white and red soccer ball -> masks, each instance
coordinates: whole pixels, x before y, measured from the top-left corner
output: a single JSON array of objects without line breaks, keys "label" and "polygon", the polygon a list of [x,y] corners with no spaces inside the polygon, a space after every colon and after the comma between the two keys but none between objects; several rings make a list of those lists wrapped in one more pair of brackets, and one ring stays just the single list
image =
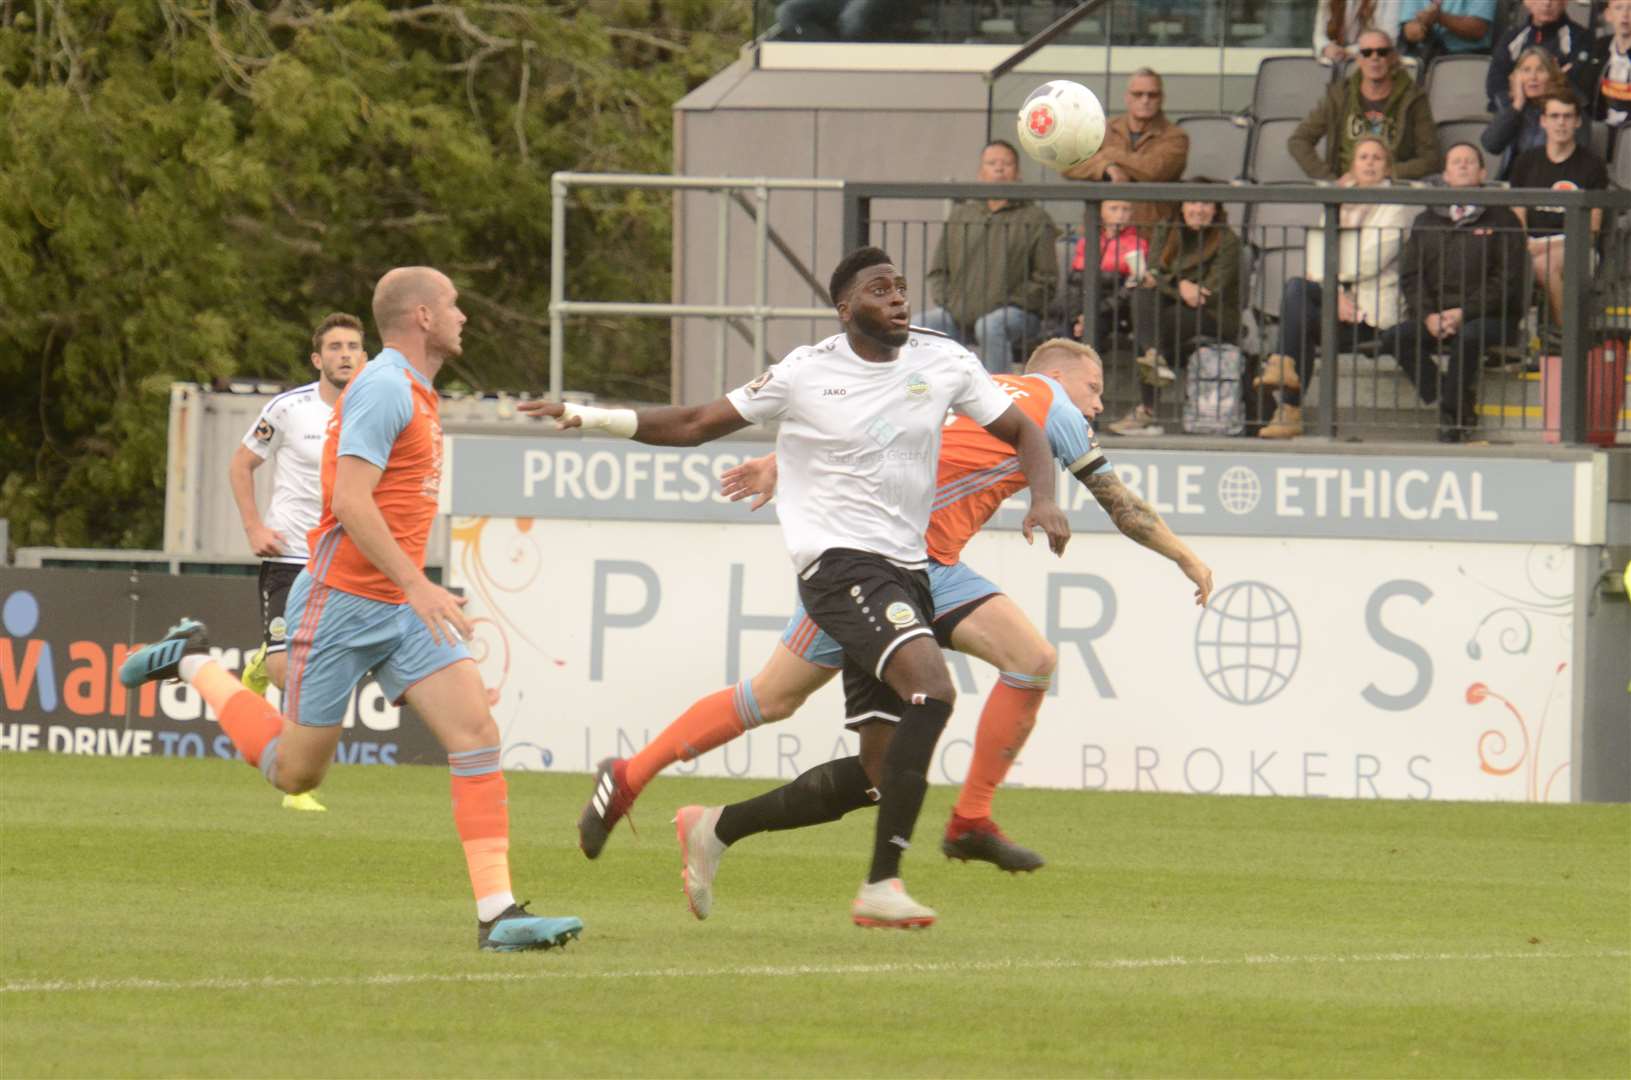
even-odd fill
[{"label": "white and red soccer ball", "polygon": [[1018,112],[1017,133],[1019,144],[1031,158],[1048,167],[1063,171],[1088,159],[1099,150],[1104,138],[1106,120],[1102,105],[1092,91],[1078,83],[1066,80],[1053,80],[1038,87],[1028,96]]}]

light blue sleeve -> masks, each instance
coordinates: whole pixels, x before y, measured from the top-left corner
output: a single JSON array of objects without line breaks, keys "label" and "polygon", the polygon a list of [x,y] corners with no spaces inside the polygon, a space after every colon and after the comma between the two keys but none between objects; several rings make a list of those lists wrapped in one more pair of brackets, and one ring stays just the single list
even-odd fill
[{"label": "light blue sleeve", "polygon": [[398,370],[380,368],[374,378],[368,378],[370,371],[365,368],[363,375],[358,377],[341,401],[339,456],[355,456],[382,469],[386,468],[394,442],[413,417],[412,392],[407,378]]},{"label": "light blue sleeve", "polygon": [[1084,415],[1073,405],[1061,389],[1056,389],[1054,399],[1049,408],[1044,425],[1044,433],[1056,458],[1068,471],[1081,477],[1108,469],[1110,465],[1098,443],[1091,426]]}]

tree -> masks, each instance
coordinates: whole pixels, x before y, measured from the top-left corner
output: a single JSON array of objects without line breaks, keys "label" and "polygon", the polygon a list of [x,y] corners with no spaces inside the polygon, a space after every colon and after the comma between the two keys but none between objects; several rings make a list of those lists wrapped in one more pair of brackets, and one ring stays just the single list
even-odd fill
[{"label": "tree", "polygon": [[[452,273],[472,322],[449,376],[474,390],[535,389],[546,383],[550,174],[556,170],[670,172],[673,102],[732,60],[749,31],[749,0],[604,0],[572,3],[172,0],[133,4],[125,0],[0,0],[0,477],[0,508],[18,544],[157,547],[162,527],[167,387],[175,380],[215,383],[238,374],[304,380],[310,327],[333,309],[366,316],[373,283],[391,265],[431,263]],[[569,252],[598,256],[568,268],[576,293],[650,298],[670,296],[669,196],[634,192],[573,211]],[[669,382],[666,328],[628,320],[574,328],[569,384],[613,397],[665,399]]]}]

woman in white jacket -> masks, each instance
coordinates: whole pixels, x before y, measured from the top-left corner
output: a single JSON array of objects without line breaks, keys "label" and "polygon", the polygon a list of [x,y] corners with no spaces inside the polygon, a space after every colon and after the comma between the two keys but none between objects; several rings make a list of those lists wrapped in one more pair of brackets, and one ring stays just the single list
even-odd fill
[{"label": "woman in white jacket", "polygon": [[[1340,207],[1339,271],[1335,300],[1338,306],[1338,348],[1347,351],[1401,322],[1403,311],[1399,282],[1399,256],[1418,208],[1393,204],[1346,204]],[[1278,350],[1267,358],[1256,385],[1279,391],[1278,405],[1271,422],[1258,433],[1265,438],[1292,438],[1303,434],[1300,397],[1303,383],[1310,378],[1313,358],[1319,345],[1322,303],[1327,299],[1324,284],[1325,248],[1322,222],[1307,233],[1305,277],[1287,280],[1282,297]],[[1355,145],[1352,166],[1340,183],[1354,187],[1388,186],[1392,168],[1390,153],[1382,141],[1365,137]],[[1327,390],[1326,402],[1334,401],[1335,394]]]},{"label": "woman in white jacket", "polygon": [[1359,35],[1366,29],[1383,29],[1392,39],[1398,39],[1402,22],[1403,0],[1320,0],[1314,19],[1313,47],[1315,56],[1331,64],[1340,65],[1357,55]]}]

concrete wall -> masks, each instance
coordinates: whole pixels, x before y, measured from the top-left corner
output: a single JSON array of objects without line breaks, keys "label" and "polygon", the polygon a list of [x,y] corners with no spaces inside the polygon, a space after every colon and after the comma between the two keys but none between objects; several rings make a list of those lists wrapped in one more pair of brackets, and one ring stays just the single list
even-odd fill
[{"label": "concrete wall", "polygon": [[[1145,62],[1169,71],[1196,50],[1118,49],[1114,70],[1105,70],[1105,56],[1084,57],[1081,66],[1051,71],[1031,66],[988,85],[981,70],[947,71],[765,69],[749,54],[677,104],[675,173],[688,176],[830,178],[857,181],[972,181],[980,149],[992,135],[1013,140],[1012,118],[1029,90],[1051,78],[1075,78],[1096,91],[1112,113],[1119,112],[1130,72]],[[835,193],[787,193],[771,197],[771,226],[823,283],[842,252],[840,197]],[[716,303],[718,197],[706,192],[677,197],[674,282],[675,302]],[[1240,109],[1249,101],[1258,55],[1233,56],[1224,70],[1206,70],[1218,54],[1187,58],[1190,70],[1166,76],[1170,115]],[[715,397],[720,331],[706,319],[675,320],[673,400],[693,402]],[[730,212],[727,303],[746,304],[753,300],[753,225],[750,213],[738,206]],[[786,259],[772,252],[768,277],[770,303],[792,306],[817,306],[824,303]],[[770,359],[835,331],[833,321],[772,321],[766,340]],[[922,226],[881,238],[918,283],[932,250],[932,240]],[[749,380],[766,363],[738,333],[726,332],[725,387]],[[878,205],[878,217],[915,216],[938,223],[948,207]],[[1021,180],[1060,184],[1062,192],[1076,187],[1026,159]],[[1068,203],[1052,208],[1062,221],[1072,218]]]}]

